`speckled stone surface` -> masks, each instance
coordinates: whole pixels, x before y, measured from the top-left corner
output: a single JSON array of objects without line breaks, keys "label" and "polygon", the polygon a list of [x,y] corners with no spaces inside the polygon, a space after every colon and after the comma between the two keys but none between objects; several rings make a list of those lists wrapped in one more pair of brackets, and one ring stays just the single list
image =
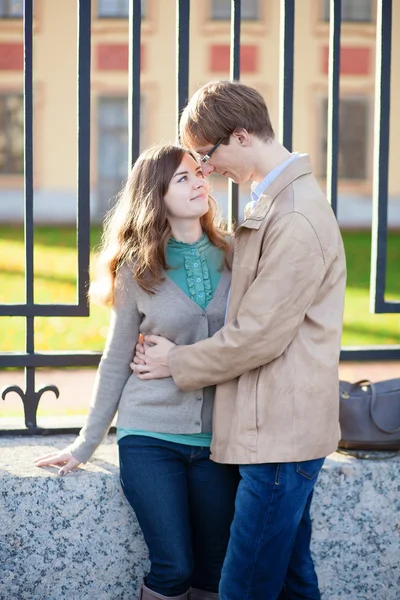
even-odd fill
[{"label": "speckled stone surface", "polygon": [[0,439],[0,600],[135,600],[147,563],[147,550],[135,518],[120,489],[118,475],[118,457],[115,436],[109,436],[96,453],[96,458],[81,469],[64,477],[58,477],[56,468],[35,468],[33,459],[55,449],[62,449],[72,442],[73,436],[58,436],[51,438],[18,438]]},{"label": "speckled stone surface", "polygon": [[[72,441],[72,436],[58,436],[51,438],[0,438],[0,600],[136,600],[142,576],[148,565],[146,548],[135,518],[120,489],[118,477],[118,457],[115,436],[109,436],[96,453],[91,463],[63,478],[58,477],[54,468],[37,469],[32,459],[55,449],[62,449]],[[313,551],[319,576],[323,600],[400,600],[400,527],[399,458],[383,461],[363,461],[334,454],[328,458],[316,488],[313,512],[314,524]]]},{"label": "speckled stone surface", "polygon": [[327,458],[316,487],[313,503],[313,539],[312,546],[316,565],[324,600],[400,600],[400,456],[386,460],[361,460],[346,457],[336,453]]}]

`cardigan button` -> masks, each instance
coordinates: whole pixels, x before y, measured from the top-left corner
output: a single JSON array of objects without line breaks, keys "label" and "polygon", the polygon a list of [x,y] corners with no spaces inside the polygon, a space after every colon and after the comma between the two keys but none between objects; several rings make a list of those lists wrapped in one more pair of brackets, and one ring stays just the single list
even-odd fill
[{"label": "cardigan button", "polygon": [[200,421],[196,421],[195,424],[195,425],[200,426],[201,425]]},{"label": "cardigan button", "polygon": [[202,401],[204,399],[200,396],[199,395],[196,399],[199,401]]}]

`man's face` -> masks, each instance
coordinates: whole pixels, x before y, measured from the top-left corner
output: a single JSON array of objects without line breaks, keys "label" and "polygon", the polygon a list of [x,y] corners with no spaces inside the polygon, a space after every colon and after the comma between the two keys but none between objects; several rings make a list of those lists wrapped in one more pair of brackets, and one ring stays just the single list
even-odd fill
[{"label": "man's face", "polygon": [[[248,158],[246,150],[239,137],[235,135],[231,135],[228,144],[220,143],[208,159],[201,163],[203,175],[207,177],[214,172],[231,179],[236,183],[243,183],[251,179],[252,173],[248,163]],[[193,146],[193,150],[199,155],[200,159],[212,151],[214,144],[210,144],[201,148]]]}]

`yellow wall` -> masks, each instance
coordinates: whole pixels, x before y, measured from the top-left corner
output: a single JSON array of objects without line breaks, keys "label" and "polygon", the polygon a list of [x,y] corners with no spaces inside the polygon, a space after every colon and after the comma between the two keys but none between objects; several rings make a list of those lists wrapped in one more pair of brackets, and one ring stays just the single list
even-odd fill
[{"label": "yellow wall", "polygon": [[76,67],[77,63],[77,19],[75,3],[70,4],[72,10],[62,10],[62,19],[59,1],[41,0],[38,4],[36,17],[37,27],[34,37],[34,60],[35,100],[35,140],[36,186],[55,190],[75,187],[77,167],[77,143],[76,139],[77,117]]},{"label": "yellow wall", "polygon": [[[35,88],[35,187],[41,188],[74,190],[76,185],[76,37],[76,3],[59,0],[36,0],[34,56]],[[145,99],[145,144],[174,139],[176,123],[176,74],[175,25],[176,17],[175,0],[147,0],[147,16],[142,25],[142,43],[145,48],[145,67],[140,78]],[[328,92],[328,80],[321,70],[321,47],[328,44],[328,25],[320,20],[318,0],[301,0],[301,10],[296,2],[295,92],[294,99],[294,149],[309,152],[316,168],[318,159],[321,99]],[[267,100],[275,128],[278,134],[280,0],[261,1],[263,15],[258,23],[242,23],[242,44],[256,44],[259,48],[259,73],[243,75],[242,81],[259,88]],[[126,20],[97,19],[97,0],[92,2],[93,23],[92,30],[92,150],[91,183],[95,188],[97,177],[97,100],[100,95],[124,95],[127,89],[128,77],[126,72],[98,71],[96,61],[96,47],[99,42],[128,42],[128,25]],[[191,1],[190,78],[190,93],[210,79],[229,78],[228,73],[211,73],[208,69],[210,43],[229,44],[230,27],[227,22],[214,22],[209,20],[210,0]],[[400,154],[400,123],[396,110],[400,100],[400,69],[392,69],[392,107],[390,175],[389,189],[392,195],[400,196],[400,173],[395,160]],[[345,24],[342,28],[342,44],[349,46],[369,46],[375,55],[375,24]],[[367,76],[341,76],[341,94],[367,94],[374,98],[374,66]],[[371,133],[369,176],[365,182],[341,182],[341,191],[370,196],[372,190],[373,138]],[[400,29],[400,3],[394,3],[393,49],[392,64],[400,65],[400,36],[395,35]],[[21,74],[3,70],[0,74],[0,90],[20,89]],[[0,26],[1,41],[21,40],[20,26],[3,22]],[[369,125],[373,132],[373,109]],[[12,185],[14,179],[8,178],[7,185]],[[0,187],[6,183],[0,178]]]}]

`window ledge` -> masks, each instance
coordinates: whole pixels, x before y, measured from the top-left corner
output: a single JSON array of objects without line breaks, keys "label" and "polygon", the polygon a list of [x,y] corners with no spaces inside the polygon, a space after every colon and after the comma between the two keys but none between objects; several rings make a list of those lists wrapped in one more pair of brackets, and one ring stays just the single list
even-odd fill
[{"label": "window ledge", "polygon": [[[218,34],[223,34],[230,35],[230,20],[205,20],[201,29],[203,33],[211,35]],[[267,28],[265,22],[261,20],[242,20],[241,25],[241,36],[251,35],[255,35],[259,36],[267,34]]]},{"label": "window ledge", "polygon": [[24,174],[8,174],[0,173],[0,188],[5,189],[22,189],[24,184]]},{"label": "window ledge", "polygon": [[19,17],[17,18],[0,18],[0,33],[18,33],[22,35],[23,31],[23,19]]},{"label": "window ledge", "polygon": [[[368,38],[375,37],[376,33],[376,24],[375,20],[370,22],[342,22],[341,27],[341,37],[352,36],[356,36]],[[315,24],[315,34],[319,37],[329,38],[330,22],[320,21]]]},{"label": "window ledge", "polygon": [[[98,17],[92,21],[92,31],[94,34],[113,33],[126,33],[129,28],[129,19],[126,17]],[[141,33],[152,33],[155,31],[154,22],[146,17],[141,23]]]}]

